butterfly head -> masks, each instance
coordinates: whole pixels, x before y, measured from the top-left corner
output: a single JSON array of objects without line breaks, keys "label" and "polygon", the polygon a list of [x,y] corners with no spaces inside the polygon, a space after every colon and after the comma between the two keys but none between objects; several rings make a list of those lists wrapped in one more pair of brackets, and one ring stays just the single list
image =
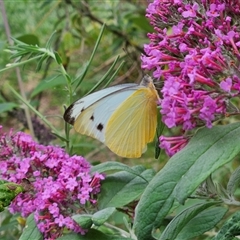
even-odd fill
[{"label": "butterfly head", "polygon": [[142,80],[140,84],[140,86],[142,86],[150,89],[156,97],[157,100],[159,100],[159,96],[156,90],[155,86],[153,82],[153,80],[149,75],[145,75]]},{"label": "butterfly head", "polygon": [[155,87],[153,83],[153,79],[148,75],[145,75],[142,80],[140,84],[142,86],[150,88],[155,89]]}]

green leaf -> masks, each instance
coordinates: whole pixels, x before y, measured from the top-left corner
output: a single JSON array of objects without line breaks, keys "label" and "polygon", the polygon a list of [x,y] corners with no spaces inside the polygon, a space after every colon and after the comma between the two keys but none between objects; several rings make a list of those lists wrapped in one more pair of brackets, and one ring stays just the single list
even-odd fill
[{"label": "green leaf", "polygon": [[102,181],[101,187],[101,191],[98,202],[101,209],[108,207],[122,207],[135,200],[138,199],[148,184],[148,181],[147,182],[140,177],[141,175],[144,179],[151,180],[154,174],[151,169],[145,170],[143,167],[137,166],[133,168],[141,172],[140,176],[125,171],[120,172],[109,175],[106,179]]},{"label": "green leaf", "polygon": [[31,94],[31,98],[32,98],[43,91],[46,90],[52,89],[57,86],[66,84],[66,81],[62,75],[56,75],[58,76],[49,77],[41,81],[34,89]]},{"label": "green leaf", "polygon": [[134,227],[138,240],[150,240],[153,228],[159,227],[161,223],[171,208],[175,198],[180,202],[183,203],[188,196],[213,172],[218,168],[228,162],[238,154],[240,150],[240,123],[235,123],[224,126],[217,126],[210,129],[205,128],[198,131],[197,133],[183,150],[174,155],[155,177],[154,177],[145,190],[136,208],[136,215],[134,221]]},{"label": "green leaf", "polygon": [[54,39],[55,41],[57,31],[55,30],[51,35],[48,40],[46,44],[46,49],[49,49],[51,52],[53,43]]},{"label": "green leaf", "polygon": [[123,60],[119,65],[118,67],[112,75],[104,86],[103,89],[107,87],[108,87],[108,86],[113,80],[121,68],[125,63]]},{"label": "green leaf", "polygon": [[60,240],[134,240],[130,238],[110,235],[107,235],[103,233],[100,231],[94,229],[90,229],[85,235],[81,235],[76,233],[73,233],[67,234],[57,239]]},{"label": "green leaf", "polygon": [[23,230],[23,232],[20,238],[18,239],[21,240],[31,240],[29,239],[39,240],[37,239],[41,240],[43,239],[42,235],[38,229],[35,222],[34,217],[34,216],[32,213],[27,219],[26,225],[25,226]]},{"label": "green leaf", "polygon": [[216,202],[210,202],[206,203],[197,204],[188,208],[184,210],[176,216],[173,219],[167,226],[159,239],[160,240],[176,239],[181,240],[186,240],[191,239],[194,237],[199,236],[205,232],[213,228],[222,218],[227,211],[227,209],[222,207],[218,207],[207,209],[210,207],[218,203]]},{"label": "green leaf", "polygon": [[13,183],[14,182],[9,182],[4,180],[0,180],[0,211],[3,211],[6,206],[10,205],[11,202],[19,193],[24,191],[23,187],[19,184]]},{"label": "green leaf", "polygon": [[198,132],[196,135],[187,146],[181,156],[181,159],[185,157],[185,160],[181,161],[181,168],[186,168],[186,170],[175,188],[173,193],[176,198],[180,203],[184,203],[186,199],[199,185],[202,182],[212,173],[217,169],[232,160],[240,151],[240,123],[236,123],[223,126],[217,126],[210,129],[205,128]]},{"label": "green leaf", "polygon": [[100,43],[101,39],[102,38],[105,27],[105,23],[102,27],[97,40],[92,53],[88,62],[88,63],[84,69],[84,70],[81,76],[78,80],[76,86],[77,89],[78,87],[81,83],[86,75],[91,64],[95,54]]},{"label": "green leaf", "polygon": [[240,182],[240,167],[238,167],[231,175],[229,181],[227,185],[227,192],[231,195],[233,195],[237,187],[239,186]]},{"label": "green leaf", "polygon": [[115,207],[108,207],[110,208],[106,208],[97,212],[93,214],[92,219],[92,220],[94,224],[94,225],[99,226],[100,226],[106,222],[110,216],[114,213],[115,209]]},{"label": "green leaf", "polygon": [[37,62],[36,70],[37,72],[41,70],[43,62],[50,57],[49,56],[46,52],[45,54],[42,54],[41,57]]},{"label": "green leaf", "polygon": [[[102,173],[108,171],[117,171],[115,170],[121,171],[125,171],[133,174],[137,176],[140,176],[141,172],[142,172],[142,168],[134,168],[134,169],[122,163],[116,162],[104,162],[106,163],[102,163],[95,166],[92,166],[91,171],[91,173],[98,172],[98,173]],[[141,176],[143,178],[143,179],[145,178]],[[147,181],[146,178],[145,181]]]},{"label": "green leaf", "polygon": [[56,60],[59,65],[62,64],[62,60],[58,53],[58,52],[55,51],[54,53],[55,57]]},{"label": "green leaf", "polygon": [[87,229],[91,227],[93,222],[92,221],[92,217],[91,215],[83,214],[77,214],[71,217],[84,229]]},{"label": "green leaf", "polygon": [[14,108],[18,107],[18,105],[14,103],[10,102],[6,102],[8,103],[0,103],[0,113],[7,112],[5,111],[10,111]]},{"label": "green leaf", "polygon": [[226,222],[225,223],[219,232],[212,240],[229,240],[236,239],[233,237],[240,235],[240,212],[238,211]]},{"label": "green leaf", "polygon": [[[101,79],[97,82],[93,88],[88,91],[86,95],[88,95],[93,92],[104,82],[105,82],[109,75],[113,70],[119,59],[119,57],[118,55],[114,62],[108,70]],[[107,86],[110,83],[109,80]],[[112,80],[112,76],[110,79]]]},{"label": "green leaf", "polygon": [[66,142],[68,141],[66,138],[56,133],[52,132],[50,133],[53,134],[55,136],[57,137],[55,138],[59,138],[61,141]]},{"label": "green leaf", "polygon": [[37,36],[32,34],[26,34],[24,35],[23,35],[17,38],[18,40],[26,44],[33,45],[38,45],[39,47],[39,40]]}]

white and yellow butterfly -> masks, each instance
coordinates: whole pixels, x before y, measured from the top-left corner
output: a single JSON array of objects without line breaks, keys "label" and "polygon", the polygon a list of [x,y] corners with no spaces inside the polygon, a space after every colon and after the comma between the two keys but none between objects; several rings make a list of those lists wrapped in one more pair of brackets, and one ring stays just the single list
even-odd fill
[{"label": "white and yellow butterfly", "polygon": [[159,98],[151,77],[145,76],[141,82],[140,85],[131,83],[118,85],[103,89],[80,99],[69,106],[65,112],[64,117],[65,121],[73,125],[76,131],[84,135],[90,136],[102,142],[113,152],[121,157],[132,158],[139,158],[145,150],[147,143],[152,142],[154,138],[157,124],[157,102]]}]

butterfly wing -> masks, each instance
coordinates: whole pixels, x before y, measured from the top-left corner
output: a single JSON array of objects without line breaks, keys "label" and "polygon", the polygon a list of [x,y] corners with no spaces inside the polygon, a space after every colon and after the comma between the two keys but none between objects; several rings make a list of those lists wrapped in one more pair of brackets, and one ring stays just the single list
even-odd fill
[{"label": "butterfly wing", "polygon": [[84,135],[90,136],[104,143],[105,141],[105,136],[106,126],[108,121],[110,117],[117,107],[137,89],[140,86],[136,84],[123,84],[104,89],[91,94],[79,100],[74,103],[65,111],[64,118],[67,122],[73,125],[75,130],[80,133]]},{"label": "butterfly wing", "polygon": [[140,85],[134,84],[123,84],[104,89],[89,95],[73,103],[66,111],[64,115],[64,120],[73,125],[76,131],[82,134],[95,138],[104,143],[115,153],[122,157],[135,158],[140,157],[146,147],[147,143],[153,140],[155,133],[157,121],[157,107],[156,103],[159,98],[151,78],[149,76],[145,76]]},{"label": "butterfly wing", "polygon": [[153,141],[155,134],[157,122],[157,101],[159,97],[154,86],[152,87],[140,87],[122,103],[113,113],[109,119],[106,129],[105,136],[105,143],[109,148],[113,152],[120,156],[130,158],[137,158],[141,156],[143,151],[146,147],[147,143]]},{"label": "butterfly wing", "polygon": [[78,116],[85,110],[89,107],[102,99],[107,97],[115,93],[115,92],[122,91],[125,89],[133,88],[139,86],[136,84],[120,84],[122,85],[118,85],[114,86],[95,92],[80,99],[70,105],[67,109],[64,114],[64,120],[69,123],[73,125]]}]

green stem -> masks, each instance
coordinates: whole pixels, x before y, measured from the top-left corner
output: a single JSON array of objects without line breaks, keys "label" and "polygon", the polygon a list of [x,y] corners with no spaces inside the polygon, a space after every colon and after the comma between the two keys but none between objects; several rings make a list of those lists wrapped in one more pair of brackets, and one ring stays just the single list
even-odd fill
[{"label": "green stem", "polygon": [[[67,73],[63,65],[61,64],[63,63],[59,63],[60,69],[62,73],[66,80],[67,84],[67,85],[69,96],[68,100],[69,102],[68,106],[69,105],[72,103],[73,99],[73,94],[72,83],[71,79]],[[66,151],[70,154],[71,154],[70,151],[70,143],[69,139],[70,129],[70,125],[65,122],[65,130],[66,146]]]},{"label": "green stem", "polygon": [[66,80],[68,86],[69,98],[69,105],[71,104],[73,100],[73,96],[72,85],[70,78],[65,69],[63,65],[61,64],[59,64],[60,68],[61,71]]}]

